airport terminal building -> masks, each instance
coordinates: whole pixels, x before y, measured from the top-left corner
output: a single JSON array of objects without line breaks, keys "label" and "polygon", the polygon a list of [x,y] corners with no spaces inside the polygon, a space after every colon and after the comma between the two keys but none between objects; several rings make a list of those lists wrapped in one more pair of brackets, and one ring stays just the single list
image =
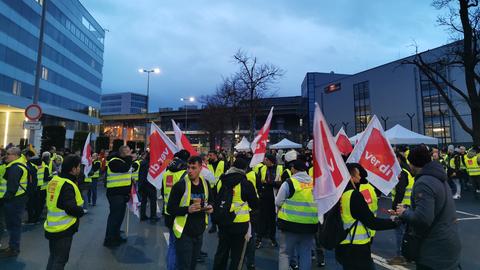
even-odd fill
[{"label": "airport terminal building", "polygon": [[[39,103],[43,110],[42,125],[60,125],[65,127],[68,135],[80,130],[98,131],[102,76],[105,31],[78,0],[48,0],[46,4],[47,10],[45,25]],[[23,129],[24,110],[32,101],[34,91],[35,71],[38,47],[39,33],[43,0],[0,0],[0,146],[10,143],[19,144],[20,140],[28,137],[28,132]],[[41,132],[37,132],[38,136],[35,140],[35,145],[39,147]]]},{"label": "airport terminal building", "polygon": [[[307,73],[302,84],[302,96],[308,100],[308,111],[313,111],[313,101],[310,96],[319,104],[332,129],[336,133],[343,126],[348,135],[352,136],[364,130],[370,119],[373,115],[377,115],[384,128],[388,129],[398,124],[419,133],[438,138],[440,143],[447,144],[451,142],[458,143],[468,143],[472,141],[471,137],[463,130],[430,80],[414,64],[406,64],[407,60],[412,60],[414,55],[406,58],[398,60],[354,74],[316,73],[318,72]],[[422,56],[426,62],[433,65],[452,82],[459,88],[466,92],[463,72],[460,68],[446,67],[438,64],[438,60],[445,56],[447,52],[454,44],[449,44],[425,52]],[[453,103],[467,124],[471,124],[471,113],[466,103],[460,99],[445,85],[446,92],[453,99]],[[309,113],[309,120],[313,121],[313,113]]]}]

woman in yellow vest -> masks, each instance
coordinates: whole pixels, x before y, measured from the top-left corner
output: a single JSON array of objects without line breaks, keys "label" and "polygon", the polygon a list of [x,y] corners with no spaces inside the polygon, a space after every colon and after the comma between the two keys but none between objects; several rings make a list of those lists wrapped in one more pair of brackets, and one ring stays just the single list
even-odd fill
[{"label": "woman in yellow vest", "polygon": [[348,233],[346,239],[341,242],[335,249],[336,260],[342,265],[344,270],[366,270],[374,269],[374,263],[371,256],[371,237],[369,229],[378,230],[383,230],[394,229],[398,224],[390,219],[383,219],[375,217],[361,193],[359,191],[359,186],[363,183],[360,173],[361,165],[356,163],[348,163],[347,166],[351,176],[350,182],[346,186],[345,190],[340,199],[341,217],[343,222],[344,228]]},{"label": "woman in yellow vest", "polygon": [[313,180],[306,172],[307,168],[304,162],[296,160],[290,165],[292,176],[282,184],[276,198],[275,203],[279,208],[278,215],[278,227],[280,231],[280,251],[278,264],[279,270],[288,269],[292,261],[297,261],[299,269],[311,269],[311,253],[319,222],[317,211],[317,207],[313,195]]},{"label": "woman in yellow vest", "polygon": [[167,211],[174,219],[172,230],[176,238],[175,244],[176,262],[176,270],[189,270],[194,269],[200,254],[204,232],[208,223],[208,214],[213,213],[213,208],[209,203],[209,185],[200,175],[202,168],[202,159],[198,156],[189,157],[188,164],[188,177],[185,177],[174,185],[171,191],[167,207]]},{"label": "woman in yellow vest", "polygon": [[[218,234],[219,240],[213,266],[213,270],[220,270],[227,269],[227,263],[230,259],[230,265],[228,269],[237,269],[241,268],[243,260],[243,251],[246,247],[246,235],[249,229],[250,221],[250,211],[257,209],[258,200],[256,192],[252,183],[248,181],[245,172],[248,166],[248,162],[241,156],[238,155],[232,166],[225,174],[221,176],[219,181],[216,186],[214,194],[217,194],[222,188],[226,189],[233,190],[232,204],[229,211],[235,213],[235,217],[232,224],[224,225],[219,225],[219,232]],[[247,269],[255,268],[253,262],[248,261]]]},{"label": "woman in yellow vest", "polygon": [[44,224],[45,236],[49,241],[49,247],[50,253],[46,270],[55,269],[63,269],[68,261],[70,250],[72,244],[73,236],[78,230],[79,226],[79,218],[83,217],[84,211],[82,207],[83,201],[80,191],[77,186],[76,182],[78,177],[82,172],[80,168],[81,160],[79,156],[69,155],[64,159],[62,172],[58,176],[54,176],[47,186],[47,218]]}]

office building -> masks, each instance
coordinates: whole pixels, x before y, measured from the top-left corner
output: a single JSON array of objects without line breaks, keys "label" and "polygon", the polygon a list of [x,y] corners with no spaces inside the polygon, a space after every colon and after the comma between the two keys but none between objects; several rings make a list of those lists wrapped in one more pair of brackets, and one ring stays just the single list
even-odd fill
[{"label": "office building", "polygon": [[147,97],[148,96],[129,92],[122,93],[118,93],[106,94],[102,95],[101,102],[101,109],[100,111],[101,115],[129,114],[145,113],[147,109]]},{"label": "office building", "polygon": [[[98,132],[99,116],[102,76],[105,31],[78,0],[47,0],[46,5],[47,9],[45,22],[39,99],[39,103],[43,111],[43,116],[40,120],[44,126],[51,125],[63,125],[69,135],[78,130]],[[43,0],[0,0],[0,146],[9,143],[18,144],[21,138],[28,138],[28,132],[23,129],[22,123],[24,119],[23,111],[32,101],[34,91],[35,71],[38,47],[42,6]],[[33,143],[38,149],[42,132],[36,132],[37,137]]]}]

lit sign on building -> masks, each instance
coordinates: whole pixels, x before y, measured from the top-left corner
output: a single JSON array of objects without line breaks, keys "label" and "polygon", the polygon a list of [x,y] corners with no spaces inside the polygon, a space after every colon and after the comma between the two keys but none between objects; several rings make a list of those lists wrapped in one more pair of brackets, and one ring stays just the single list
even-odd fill
[{"label": "lit sign on building", "polygon": [[341,88],[341,83],[334,83],[336,84],[331,84],[324,88],[325,93],[333,93],[331,92],[339,91]]}]

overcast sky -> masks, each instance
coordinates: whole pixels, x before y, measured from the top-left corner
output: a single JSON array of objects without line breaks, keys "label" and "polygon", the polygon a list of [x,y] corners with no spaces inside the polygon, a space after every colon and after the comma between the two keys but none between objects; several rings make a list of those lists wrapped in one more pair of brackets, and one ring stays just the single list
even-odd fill
[{"label": "overcast sky", "polygon": [[146,74],[139,74],[137,70],[142,67],[148,68],[159,67],[163,72],[159,75],[151,75],[151,96],[150,111],[155,110],[159,107],[177,107],[182,105],[179,98],[191,96],[197,97],[211,93],[220,82],[222,77],[233,73],[237,68],[232,61],[232,55],[240,48],[258,57],[259,61],[277,65],[287,72],[276,86],[278,96],[289,96],[300,95],[300,86],[306,72],[318,72],[355,73],[414,53],[412,46],[414,40],[422,51],[448,43],[447,33],[435,24],[439,12],[430,6],[430,0],[337,0],[333,1],[321,0],[167,0],[80,0],[103,27],[109,30],[106,34],[102,88],[104,93],[127,91],[146,93]]}]

